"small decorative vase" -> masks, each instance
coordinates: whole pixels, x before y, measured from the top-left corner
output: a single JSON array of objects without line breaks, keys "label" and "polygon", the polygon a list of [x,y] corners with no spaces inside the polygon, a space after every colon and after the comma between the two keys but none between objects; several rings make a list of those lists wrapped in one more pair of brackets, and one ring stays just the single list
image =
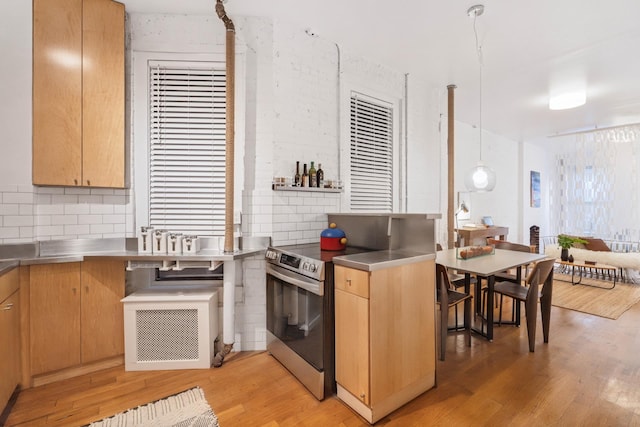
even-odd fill
[{"label": "small decorative vase", "polygon": [[569,257],[568,250],[567,248],[562,248],[561,253],[561,260],[563,261],[567,261]]},{"label": "small decorative vase", "polygon": [[568,260],[568,262],[573,263],[574,261],[574,259],[572,255],[569,255]]}]

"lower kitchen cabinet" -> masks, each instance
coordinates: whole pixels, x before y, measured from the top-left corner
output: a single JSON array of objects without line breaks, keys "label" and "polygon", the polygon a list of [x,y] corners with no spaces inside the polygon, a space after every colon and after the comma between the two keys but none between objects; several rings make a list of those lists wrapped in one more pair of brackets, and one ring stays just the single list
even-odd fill
[{"label": "lower kitchen cabinet", "polygon": [[20,326],[19,297],[20,299],[18,269],[16,268],[0,276],[0,413],[2,412],[19,382],[21,377]]},{"label": "lower kitchen cabinet", "polygon": [[120,300],[124,297],[125,279],[125,268],[122,261],[102,260],[88,260],[83,262],[35,265],[30,266],[30,374],[34,376],[93,362],[107,358],[122,355],[124,351],[123,310]]},{"label": "lower kitchen cabinet", "polygon": [[435,264],[433,259],[369,272],[335,265],[335,308],[336,378],[338,389],[338,397],[350,406],[370,423],[374,423],[435,385],[436,350],[435,345]]}]

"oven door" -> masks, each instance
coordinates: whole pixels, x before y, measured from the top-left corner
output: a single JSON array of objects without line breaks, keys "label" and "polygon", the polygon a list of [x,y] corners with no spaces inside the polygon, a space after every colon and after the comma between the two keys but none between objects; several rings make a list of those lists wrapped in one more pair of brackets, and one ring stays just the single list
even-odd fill
[{"label": "oven door", "polygon": [[267,264],[267,330],[279,341],[311,365],[318,371],[324,371],[323,352],[323,343],[325,331],[323,296],[309,291],[309,284],[313,289],[323,287],[324,283],[309,279],[295,273],[271,264]]}]

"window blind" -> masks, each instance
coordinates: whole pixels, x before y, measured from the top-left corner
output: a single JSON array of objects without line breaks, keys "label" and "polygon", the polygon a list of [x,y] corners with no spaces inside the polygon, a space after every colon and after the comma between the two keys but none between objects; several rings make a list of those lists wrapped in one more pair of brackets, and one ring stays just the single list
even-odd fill
[{"label": "window blind", "polygon": [[170,65],[150,62],[149,67],[150,78],[149,107],[149,224],[154,227],[187,234],[216,236],[224,234],[225,200],[225,132],[226,106],[226,77],[224,65]]},{"label": "window blind", "polygon": [[350,204],[353,211],[376,211],[391,212],[393,208],[393,108],[386,103],[352,92],[350,106],[350,154],[351,188]]}]

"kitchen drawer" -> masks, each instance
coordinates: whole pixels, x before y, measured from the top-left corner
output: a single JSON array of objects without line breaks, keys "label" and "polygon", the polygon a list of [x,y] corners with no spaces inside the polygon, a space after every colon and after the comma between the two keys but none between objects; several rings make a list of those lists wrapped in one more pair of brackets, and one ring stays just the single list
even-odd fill
[{"label": "kitchen drawer", "polygon": [[369,299],[369,272],[337,265],[335,267],[335,288]]},{"label": "kitchen drawer", "polygon": [[6,299],[16,291],[19,287],[18,268],[15,268],[11,270],[0,276],[0,303]]}]

